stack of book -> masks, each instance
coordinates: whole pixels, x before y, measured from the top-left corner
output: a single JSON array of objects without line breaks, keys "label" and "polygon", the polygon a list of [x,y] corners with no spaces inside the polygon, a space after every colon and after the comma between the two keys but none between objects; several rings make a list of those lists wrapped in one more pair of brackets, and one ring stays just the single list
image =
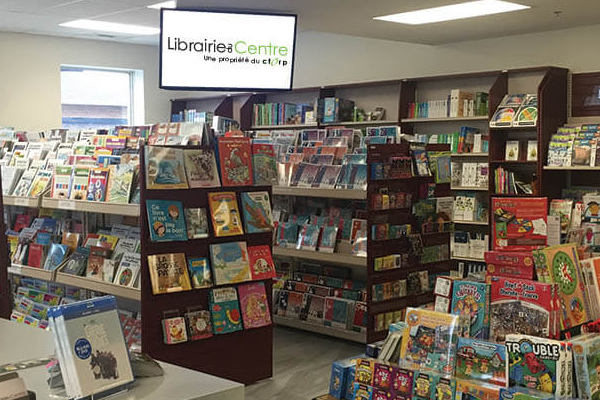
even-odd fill
[{"label": "stack of book", "polygon": [[584,167],[591,167],[600,166],[600,154],[597,150],[599,144],[600,128],[596,123],[591,125],[571,126],[567,126],[559,128],[556,134],[553,135],[549,144],[547,163],[548,166],[563,167],[579,166]]},{"label": "stack of book", "polygon": [[470,188],[477,188],[486,189],[488,188],[489,174],[489,164],[486,162],[468,162],[452,161],[451,166],[452,175],[451,180],[452,188],[460,189],[461,187]]},{"label": "stack of book", "polygon": [[525,177],[525,173],[521,179],[518,173],[509,171],[502,167],[497,167],[494,172],[494,189],[496,194],[512,194],[517,195],[522,194],[529,195],[533,194],[533,183],[530,178]]},{"label": "stack of book", "polygon": [[274,125],[292,125],[312,123],[316,122],[314,114],[314,106],[311,104],[298,104],[283,102],[277,103],[254,104],[253,109],[253,126]]},{"label": "stack of book", "polygon": [[459,89],[453,89],[446,99],[436,100],[424,102],[410,103],[409,105],[408,118],[440,118],[488,116],[488,94],[483,92],[471,93],[463,91]]}]

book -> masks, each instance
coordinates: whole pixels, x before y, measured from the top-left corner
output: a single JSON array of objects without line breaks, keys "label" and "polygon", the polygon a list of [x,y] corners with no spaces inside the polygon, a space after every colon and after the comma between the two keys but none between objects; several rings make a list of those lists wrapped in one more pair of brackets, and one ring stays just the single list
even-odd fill
[{"label": "book", "polygon": [[228,287],[224,288],[213,288],[210,292],[209,305],[212,317],[213,325],[213,335],[225,334],[237,331],[243,330],[242,322],[241,318],[236,289],[233,287]]},{"label": "book", "polygon": [[329,226],[324,226],[322,229],[321,236],[320,240],[318,244],[318,251],[320,252],[333,253],[335,249],[338,232],[339,227]]},{"label": "book", "polygon": [[188,340],[185,319],[182,317],[175,317],[171,318],[166,318],[162,320],[163,330],[163,335],[164,343],[169,345],[174,344],[185,342]]},{"label": "book", "polygon": [[194,311],[189,311],[186,313],[184,315],[188,332],[188,336],[189,340],[199,340],[208,338],[213,336],[212,332],[211,315],[208,310],[196,310]]},{"label": "book", "polygon": [[325,188],[333,189],[335,186],[341,173],[342,167],[341,165],[320,165],[319,169],[313,182],[312,187]]},{"label": "book", "polygon": [[209,263],[207,258],[199,257],[188,257],[188,263],[189,273],[192,285],[194,289],[206,288],[212,286],[212,278]]},{"label": "book", "polygon": [[457,345],[456,376],[459,379],[475,379],[504,387],[508,387],[509,381],[508,356],[506,346],[504,345],[470,338],[459,337]]},{"label": "book", "polygon": [[259,280],[276,278],[275,268],[271,253],[270,246],[266,245],[262,245],[258,246],[250,246],[247,248],[249,259],[250,271],[252,280]]},{"label": "book", "polygon": [[37,172],[35,177],[32,182],[28,192],[27,196],[32,197],[36,197],[40,195],[45,192],[52,180],[53,175],[53,171],[39,169]]},{"label": "book", "polygon": [[87,199],[89,201],[104,201],[106,196],[106,188],[108,180],[109,170],[108,168],[92,168],[90,171],[90,175],[88,184]]},{"label": "book", "polygon": [[87,267],[85,276],[88,278],[97,279],[102,279],[102,275],[104,262],[105,258],[101,256],[91,254],[88,258]]},{"label": "book", "polygon": [[101,274],[102,279],[104,282],[113,283],[116,270],[117,266],[117,262],[114,260],[108,259],[104,259]]},{"label": "book", "polygon": [[[333,297],[326,297],[325,301],[323,321],[325,326],[329,326],[345,330],[347,329],[350,322],[350,309],[354,302],[350,300]],[[289,298],[291,298],[293,292],[290,292]],[[302,295],[300,298],[302,303],[303,298]]]},{"label": "book", "polygon": [[146,184],[148,189],[187,189],[188,185],[185,173],[183,150],[175,148],[152,146],[147,146],[145,152]]},{"label": "book", "polygon": [[254,181],[254,185],[277,185],[278,181],[277,162],[274,146],[270,144],[253,143],[251,146],[252,152],[252,166]]},{"label": "book", "polygon": [[2,191],[3,195],[11,195],[13,192],[20,178],[24,171],[22,168],[12,167],[6,166],[2,166]]},{"label": "book", "polygon": [[211,266],[213,271],[214,283],[218,285],[237,283],[252,280],[250,272],[248,251],[245,242],[229,242],[220,244],[210,244]]},{"label": "book", "polygon": [[578,394],[578,398],[589,400],[598,399],[600,395],[600,378],[597,373],[600,369],[600,357],[597,356],[600,352],[600,336],[596,335],[590,336],[583,336],[572,339],[574,354],[574,363],[577,382]]},{"label": "book", "polygon": [[506,141],[505,158],[505,160],[510,161],[514,161],[519,160],[519,141]]},{"label": "book", "polygon": [[265,287],[263,282],[254,282],[252,283],[242,284],[237,287],[244,328],[245,329],[259,328],[260,327],[271,325],[271,317]]},{"label": "book", "polygon": [[151,241],[155,242],[168,241],[184,241],[188,238],[183,211],[183,207],[181,201],[161,200],[146,200],[146,205],[148,216],[150,236]]},{"label": "book", "polygon": [[298,238],[296,248],[299,250],[303,250],[316,251],[316,249],[321,230],[320,226],[313,224],[306,224],[302,226]]},{"label": "book", "polygon": [[469,337],[480,339],[486,339],[489,337],[490,295],[490,287],[488,284],[463,280],[457,280],[453,282],[451,310],[452,314],[468,316],[470,322]]},{"label": "book", "polygon": [[135,168],[135,166],[131,164],[121,164],[117,165],[111,165],[109,168],[110,172],[106,192],[106,201],[112,203],[125,204],[129,203]]},{"label": "book", "polygon": [[527,142],[527,161],[537,161],[538,150],[537,147],[537,141],[535,140],[531,140]]},{"label": "book", "polygon": [[[26,197],[29,192],[29,190],[37,172],[36,168],[30,168],[25,170],[21,176],[12,193],[13,196],[22,197]],[[53,181],[54,183],[54,176]]]},{"label": "book", "polygon": [[[60,272],[77,276],[82,276],[86,270],[87,266],[87,262],[90,252],[87,248],[78,247],[77,250],[66,259],[65,263]],[[49,253],[46,262],[45,269],[54,270],[59,264],[55,264],[60,258],[64,259],[65,255],[62,249],[57,249],[56,246],[63,246],[67,249],[67,246],[55,244],[51,244]],[[52,266],[46,267],[48,264],[48,260],[51,257],[56,257],[56,259],[51,261]]]},{"label": "book", "polygon": [[207,217],[205,208],[185,208],[185,218],[187,229],[187,235],[188,239],[194,239],[205,238],[209,236],[208,227]]},{"label": "book", "polygon": [[561,234],[562,233],[566,234],[571,224],[571,218],[573,207],[573,200],[563,199],[552,199],[550,204],[550,208],[549,215],[558,216],[560,219]]},{"label": "book", "polygon": [[58,166],[54,169],[53,184],[51,194],[51,198],[65,199],[69,199],[70,197],[71,186],[73,167],[69,165],[61,165],[63,166]]},{"label": "book", "polygon": [[30,243],[28,252],[27,261],[27,265],[31,267],[37,268],[41,268],[44,263],[45,250],[45,246],[35,243]]},{"label": "book", "polygon": [[136,283],[140,270],[141,266],[141,257],[139,253],[126,252],[121,259],[117,272],[114,278],[113,283],[118,284],[124,286],[133,287]]},{"label": "book", "polygon": [[173,253],[169,254],[148,255],[148,264],[149,268],[153,294],[159,294],[191,290],[191,286],[186,263],[185,254],[181,253]]},{"label": "book", "polygon": [[183,151],[185,168],[188,184],[190,188],[207,187],[221,187],[217,165],[213,151],[206,149],[187,149]]},{"label": "book", "polygon": [[113,252],[112,251],[111,259],[116,261],[118,263],[121,259],[124,253],[129,252],[136,252],[137,247],[140,240],[133,238],[128,238],[120,238]]},{"label": "book", "polygon": [[222,186],[251,186],[253,183],[253,179],[250,138],[240,137],[220,137],[218,141],[218,149]]},{"label": "book", "polygon": [[211,219],[216,237],[242,235],[244,232],[242,226],[241,218],[235,192],[213,192],[208,194],[209,209],[211,214]]},{"label": "book", "polygon": [[244,216],[244,227],[247,233],[271,232],[273,228],[273,219],[270,200],[268,192],[264,191],[258,192],[245,192],[241,193],[241,197]]}]

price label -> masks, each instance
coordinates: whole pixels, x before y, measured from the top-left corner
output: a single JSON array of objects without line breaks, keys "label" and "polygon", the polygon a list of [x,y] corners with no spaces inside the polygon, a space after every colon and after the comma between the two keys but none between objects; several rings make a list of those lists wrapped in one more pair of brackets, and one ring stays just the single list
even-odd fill
[{"label": "price label", "polygon": [[28,198],[20,197],[15,197],[14,200],[14,204],[20,206],[28,206],[29,204],[29,200]]},{"label": "price label", "polygon": [[59,209],[74,210],[75,208],[75,202],[73,201],[62,200],[58,201],[58,207]]},{"label": "price label", "polygon": [[8,269],[9,272],[14,274],[18,274],[21,275],[22,271],[22,270],[20,265],[16,265],[12,264]]}]

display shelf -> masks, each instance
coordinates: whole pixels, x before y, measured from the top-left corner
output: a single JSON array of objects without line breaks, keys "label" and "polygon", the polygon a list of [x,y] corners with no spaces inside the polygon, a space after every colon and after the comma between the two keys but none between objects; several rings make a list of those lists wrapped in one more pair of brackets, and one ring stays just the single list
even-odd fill
[{"label": "display shelf", "polygon": [[40,197],[23,197],[8,195],[3,195],[3,205],[21,206],[35,208],[39,207],[40,203]]},{"label": "display shelf", "polygon": [[453,254],[452,258],[453,260],[464,261],[481,262],[485,262],[485,260],[484,259],[468,257],[454,256]]},{"label": "display shelf", "polygon": [[141,300],[141,292],[139,288],[128,287],[106,282],[100,280],[67,274],[58,271],[56,274],[55,282],[67,285],[100,292],[118,297],[139,301]]},{"label": "display shelf", "polygon": [[537,161],[517,160],[490,160],[489,163],[492,164],[507,164],[520,165],[518,164],[525,165],[536,165]]},{"label": "display shelf", "polygon": [[333,263],[353,266],[366,267],[367,263],[367,258],[349,254],[335,253],[329,253],[313,251],[300,250],[278,247],[273,247],[273,255],[280,257],[288,257],[329,263]]},{"label": "display shelf", "polygon": [[593,171],[600,170],[600,166],[548,166],[544,166],[543,168],[544,170],[563,171]]},{"label": "display shelf", "polygon": [[366,334],[362,333],[344,330],[322,325],[312,324],[302,320],[274,315],[272,320],[275,324],[321,334],[360,343],[366,343]]},{"label": "display shelf", "polygon": [[299,124],[277,125],[254,125],[250,127],[250,130],[291,130],[298,129],[317,128],[319,124],[315,123],[309,124]]},{"label": "display shelf", "polygon": [[518,126],[514,127],[491,127],[489,128],[490,132],[511,131],[535,131],[537,130],[537,126]]},{"label": "display shelf", "polygon": [[452,221],[454,224],[467,225],[478,225],[485,226],[489,225],[488,221],[473,221],[459,220],[456,220]]},{"label": "display shelf", "polygon": [[451,190],[454,191],[484,191],[486,192],[490,189],[483,187],[451,187]]},{"label": "display shelf", "polygon": [[47,197],[43,197],[41,203],[41,207],[45,208],[77,211],[119,215],[140,217],[140,206],[137,204],[120,204],[105,202],[97,202],[81,200],[70,200],[58,199]]},{"label": "display shelf", "polygon": [[490,196],[493,197],[539,197],[539,195],[531,194],[511,194],[495,193],[491,193]]},{"label": "display shelf", "polygon": [[399,124],[397,120],[375,120],[373,121],[354,121],[338,122],[334,122],[320,123],[321,126],[374,126],[391,125],[395,126]]},{"label": "display shelf", "polygon": [[417,123],[438,122],[453,122],[476,121],[487,121],[489,116],[474,116],[472,117],[452,117],[430,118],[404,118],[400,121],[403,123]]},{"label": "display shelf", "polygon": [[14,274],[47,281],[53,281],[55,278],[56,272],[47,270],[40,268],[36,268],[17,264],[13,264],[8,266],[8,272]]},{"label": "display shelf", "polygon": [[490,155],[487,153],[455,153],[451,154],[451,157],[487,157]]},{"label": "display shelf", "polygon": [[275,186],[272,188],[274,196],[275,195],[311,197],[342,199],[348,199],[365,200],[368,191],[359,189],[336,189],[314,188],[288,187]]}]

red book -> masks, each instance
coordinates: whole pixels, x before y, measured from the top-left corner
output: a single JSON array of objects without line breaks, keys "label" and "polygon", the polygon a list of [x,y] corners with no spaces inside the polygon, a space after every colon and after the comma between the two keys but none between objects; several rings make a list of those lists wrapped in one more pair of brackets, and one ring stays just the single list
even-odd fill
[{"label": "red book", "polygon": [[44,246],[40,244],[34,243],[29,244],[27,265],[31,267],[37,268],[41,268],[43,262]]},{"label": "red book", "polygon": [[218,146],[222,186],[249,186],[253,184],[252,161],[252,155],[250,142],[250,138],[242,137],[221,137],[218,141]]},{"label": "red book", "polygon": [[356,308],[354,314],[352,326],[352,330],[362,332],[366,332],[367,324],[367,304],[363,302],[356,302]]},{"label": "red book", "polygon": [[262,245],[260,246],[254,246],[248,247],[248,250],[252,280],[256,280],[271,279],[275,277],[275,269],[269,245]]},{"label": "red book", "polygon": [[20,232],[24,227],[29,227],[30,221],[30,216],[27,214],[21,214],[17,215],[13,231]]}]

